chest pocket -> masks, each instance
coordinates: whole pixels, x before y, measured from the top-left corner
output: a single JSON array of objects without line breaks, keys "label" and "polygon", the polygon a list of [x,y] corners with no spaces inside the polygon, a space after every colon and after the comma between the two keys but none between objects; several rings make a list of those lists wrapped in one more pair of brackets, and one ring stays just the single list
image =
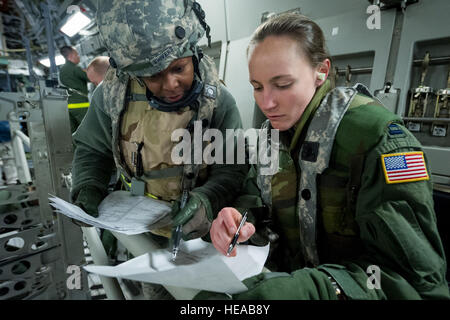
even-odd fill
[{"label": "chest pocket", "polygon": [[333,172],[333,174],[325,174],[320,176],[319,181],[319,202],[321,206],[322,218],[324,230],[328,234],[338,234],[344,236],[357,236],[357,229],[356,224],[354,221],[354,213],[348,205],[349,203],[348,186],[349,180],[348,176]]},{"label": "chest pocket", "polygon": [[355,219],[355,214],[356,196],[359,186],[344,173],[328,169],[324,174],[319,177],[319,194],[318,194],[320,206],[319,210],[322,222],[324,235],[320,244],[321,248],[320,252],[321,260],[331,263],[336,263],[343,259],[349,258],[357,255],[361,253],[363,249],[359,235],[359,229]]}]

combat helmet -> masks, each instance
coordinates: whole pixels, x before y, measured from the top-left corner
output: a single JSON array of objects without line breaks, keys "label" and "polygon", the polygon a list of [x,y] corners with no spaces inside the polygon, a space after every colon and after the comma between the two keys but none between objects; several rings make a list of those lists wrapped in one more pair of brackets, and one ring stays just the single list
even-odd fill
[{"label": "combat helmet", "polygon": [[[98,2],[97,17],[97,23],[101,40],[109,53],[111,66],[121,72],[126,73],[133,77],[148,77],[158,73],[167,68],[172,61],[184,57],[193,56],[194,67],[198,75],[198,65],[202,56],[198,43],[206,31],[207,39],[210,44],[209,27],[205,21],[205,14],[199,3],[192,0],[127,0],[123,1],[111,0],[103,0]],[[159,101],[153,101],[158,109],[161,105],[169,112],[178,108],[170,108],[170,104]],[[201,81],[194,81],[191,94],[198,94],[201,90]]]}]

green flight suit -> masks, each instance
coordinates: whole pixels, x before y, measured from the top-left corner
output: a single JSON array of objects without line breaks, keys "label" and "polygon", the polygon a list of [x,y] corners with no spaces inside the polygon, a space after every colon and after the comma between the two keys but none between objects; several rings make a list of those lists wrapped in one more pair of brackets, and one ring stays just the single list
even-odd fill
[{"label": "green flight suit", "polygon": [[68,105],[71,129],[72,134],[74,133],[80,124],[87,112],[89,105],[87,84],[89,80],[86,73],[78,66],[70,61],[67,60],[65,64],[61,67],[59,76],[62,84],[67,87],[77,91],[69,91]]},{"label": "green flight suit", "polygon": [[[273,272],[261,274],[243,281],[250,290],[232,297],[238,299],[337,299],[337,290],[342,290],[346,299],[449,299],[449,289],[445,278],[446,260],[436,224],[432,195],[432,184],[430,180],[414,181],[388,184],[383,170],[382,155],[406,152],[421,152],[421,145],[404,126],[400,118],[366,96],[358,93],[360,105],[350,105],[339,125],[334,142],[328,169],[319,177],[317,184],[317,239],[320,262],[317,266],[306,265],[299,243],[299,199],[302,195],[298,188],[296,176],[300,176],[299,159],[303,157],[299,152],[300,146],[304,143],[305,135],[319,105],[331,91],[321,87],[294,128],[280,133],[281,144],[290,147],[281,152],[278,173],[272,180],[272,213],[268,220],[266,210],[260,207],[264,200],[251,198],[257,196],[264,198],[257,184],[257,176],[255,166],[251,169],[245,183],[246,195],[240,198],[235,207],[253,207],[253,217],[248,219],[256,225],[257,233],[250,239],[250,243],[257,244],[267,235],[267,230],[274,234],[271,252],[266,266]],[[356,190],[349,188],[349,178],[353,159],[362,154],[363,160]],[[374,281],[375,267],[381,272],[378,283]],[[267,220],[274,221],[267,226]],[[198,298],[205,297],[201,293]]]}]

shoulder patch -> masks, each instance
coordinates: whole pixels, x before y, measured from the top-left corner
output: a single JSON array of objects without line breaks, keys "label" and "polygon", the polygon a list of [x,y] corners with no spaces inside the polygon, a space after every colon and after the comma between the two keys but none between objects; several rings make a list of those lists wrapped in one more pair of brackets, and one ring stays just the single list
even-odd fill
[{"label": "shoulder patch", "polygon": [[387,184],[410,182],[424,180],[429,180],[429,176],[427,170],[424,158],[423,152],[416,151],[418,152],[409,152],[389,154],[381,155],[381,159],[386,182]]},{"label": "shoulder patch", "polygon": [[217,87],[213,85],[207,84],[205,84],[204,91],[204,95],[209,98],[212,99],[216,99],[217,93]]},{"label": "shoulder patch", "polygon": [[406,136],[404,132],[398,124],[392,123],[388,125],[388,133],[391,138],[405,137]]}]

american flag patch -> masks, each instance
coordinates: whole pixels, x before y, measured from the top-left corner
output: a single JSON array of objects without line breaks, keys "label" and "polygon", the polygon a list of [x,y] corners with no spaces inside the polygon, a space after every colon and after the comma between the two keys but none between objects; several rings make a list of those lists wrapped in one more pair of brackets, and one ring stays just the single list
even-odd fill
[{"label": "american flag patch", "polygon": [[424,159],[423,152],[407,152],[403,153],[399,153],[382,155],[382,163],[386,181],[388,184],[424,180],[428,180],[429,176],[427,170]]}]

